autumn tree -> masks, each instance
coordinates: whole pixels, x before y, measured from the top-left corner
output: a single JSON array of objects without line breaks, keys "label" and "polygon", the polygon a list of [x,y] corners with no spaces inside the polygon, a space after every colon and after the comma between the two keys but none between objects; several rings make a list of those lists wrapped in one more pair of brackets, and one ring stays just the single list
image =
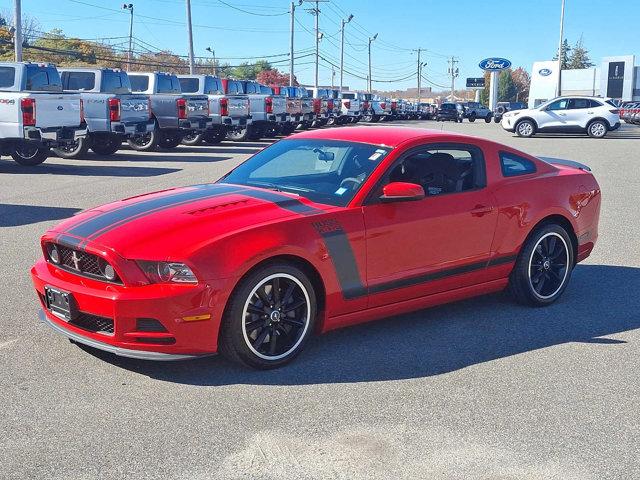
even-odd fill
[{"label": "autumn tree", "polygon": [[528,100],[530,86],[531,80],[529,73],[521,67],[519,67],[511,72],[511,76],[516,88],[516,101],[527,102]]},{"label": "autumn tree", "polygon": [[230,76],[234,78],[249,80],[255,80],[258,74],[264,70],[269,70],[272,68],[268,61],[264,60],[260,60],[254,63],[244,62],[230,69]]},{"label": "autumn tree", "polygon": [[[276,69],[271,69],[269,70],[264,70],[257,74],[256,80],[260,83],[266,85],[289,85],[289,75],[283,73]],[[299,85],[294,75],[293,84],[295,85]]]}]

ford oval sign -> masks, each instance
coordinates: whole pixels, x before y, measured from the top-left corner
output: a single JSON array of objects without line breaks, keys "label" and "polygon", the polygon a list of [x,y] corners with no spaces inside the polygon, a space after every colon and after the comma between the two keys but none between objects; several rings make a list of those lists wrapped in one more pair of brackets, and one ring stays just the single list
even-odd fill
[{"label": "ford oval sign", "polygon": [[541,68],[538,73],[542,76],[549,76],[552,72],[551,70],[546,68]]},{"label": "ford oval sign", "polygon": [[509,60],[502,58],[488,58],[483,60],[479,63],[479,67],[484,70],[491,71],[495,71],[507,69],[512,66]]}]

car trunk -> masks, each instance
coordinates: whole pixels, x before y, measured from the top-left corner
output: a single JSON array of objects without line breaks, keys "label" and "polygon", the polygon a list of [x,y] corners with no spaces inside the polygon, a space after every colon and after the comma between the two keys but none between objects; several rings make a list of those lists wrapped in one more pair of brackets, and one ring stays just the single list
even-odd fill
[{"label": "car trunk", "polygon": [[148,121],[150,117],[149,104],[147,96],[133,94],[129,95],[125,94],[116,96],[120,99],[121,119],[122,123],[139,123]]},{"label": "car trunk", "polygon": [[79,126],[81,122],[80,115],[80,94],[46,93],[33,93],[28,96],[35,100],[35,105],[36,127],[40,128],[63,127]]}]

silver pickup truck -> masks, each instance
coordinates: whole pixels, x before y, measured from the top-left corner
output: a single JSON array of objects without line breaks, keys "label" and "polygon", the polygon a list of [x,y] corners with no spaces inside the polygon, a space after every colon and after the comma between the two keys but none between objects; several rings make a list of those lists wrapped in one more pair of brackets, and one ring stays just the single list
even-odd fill
[{"label": "silver pickup truck", "polygon": [[222,80],[226,83],[225,92],[231,91],[231,88],[237,85],[241,86],[242,92],[248,96],[250,102],[251,124],[244,128],[232,130],[227,133],[227,138],[236,141],[256,140],[265,136],[271,136],[273,132],[280,129],[280,125],[287,121],[286,110],[286,102],[284,98],[279,95],[274,96],[271,88],[250,80]]},{"label": "silver pickup truck", "polygon": [[362,93],[358,95],[361,96],[362,112],[362,120],[366,122],[376,123],[386,116],[385,107],[386,109],[386,103],[379,96],[369,93]]},{"label": "silver pickup truck", "polygon": [[206,95],[209,101],[209,113],[212,119],[212,126],[204,132],[192,133],[183,137],[182,143],[188,145],[196,145],[202,142],[213,144],[221,142],[229,130],[245,128],[252,123],[250,112],[249,98],[242,93],[228,94],[224,93],[223,79],[208,75],[178,75],[183,94]]},{"label": "silver pickup truck", "polygon": [[175,74],[156,72],[135,72],[129,74],[129,78],[133,92],[148,95],[151,103],[151,114],[155,124],[154,130],[147,134],[128,139],[129,144],[134,150],[145,151],[153,150],[157,146],[166,149],[173,148],[179,145],[184,135],[194,132],[203,132],[213,124],[209,114],[209,108],[207,95],[182,95],[179,79]]},{"label": "silver pickup truck", "polygon": [[334,102],[332,89],[322,88],[311,88],[306,91],[312,99],[314,117],[312,125],[314,127],[322,126],[327,124],[329,120],[333,115]]},{"label": "silver pickup truck", "polygon": [[344,91],[340,94],[341,102],[341,107],[339,110],[339,115],[337,121],[338,124],[356,123],[360,120],[362,112],[361,111],[361,104],[357,92]]},{"label": "silver pickup truck", "polygon": [[87,136],[68,144],[53,149],[55,154],[63,158],[75,158],[83,156],[90,147],[98,155],[110,155],[118,150],[125,139],[150,133],[154,128],[154,123],[150,117],[149,98],[145,95],[132,94],[127,72],[106,68],[59,68],[64,92],[79,93],[83,102],[83,109],[88,131]]},{"label": "silver pickup truck", "polygon": [[28,62],[0,62],[0,154],[10,155],[19,165],[30,166],[37,165],[45,161],[49,154],[51,147],[57,147],[75,142],[86,136],[86,127],[82,113],[82,101],[79,94],[63,93],[61,79],[55,66],[48,64],[35,64]]}]

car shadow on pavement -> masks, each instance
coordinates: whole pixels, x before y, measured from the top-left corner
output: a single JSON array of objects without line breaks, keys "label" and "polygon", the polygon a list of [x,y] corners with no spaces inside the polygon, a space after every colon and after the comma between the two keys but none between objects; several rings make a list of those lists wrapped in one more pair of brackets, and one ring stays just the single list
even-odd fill
[{"label": "car shadow on pavement", "polygon": [[82,210],[78,208],[71,208],[44,206],[30,205],[7,204],[0,203],[0,227],[10,227],[21,226],[51,220],[61,220],[69,217]]},{"label": "car shadow on pavement", "polygon": [[439,375],[487,362],[535,350],[574,342],[594,345],[590,348],[615,348],[626,341],[605,337],[640,328],[640,277],[640,268],[600,265],[580,265],[574,270],[570,285],[560,301],[547,308],[531,308],[518,305],[505,294],[496,294],[438,307],[336,331],[314,338],[298,358],[283,368],[267,371],[254,371],[231,363],[220,357],[208,357],[189,361],[156,363],[119,357],[84,347],[87,351],[117,366],[163,381],[204,386],[239,384],[294,385],[397,380]]},{"label": "car shadow on pavement", "polygon": [[[164,162],[175,163],[210,163],[224,161],[234,158],[230,156],[222,156],[188,155],[181,154],[185,151],[180,149],[180,155],[173,151],[166,151],[150,153],[138,152],[133,152],[125,154],[120,153],[104,156],[93,154],[87,154],[87,156],[79,160],[86,161],[107,162],[111,161],[116,162],[143,162],[160,163]],[[199,150],[187,150],[187,152],[196,152]],[[233,154],[234,152],[223,152]]]},{"label": "car shadow on pavement", "polygon": [[11,174],[51,174],[60,175],[93,176],[128,177],[152,177],[176,172],[182,170],[174,168],[148,167],[142,167],[95,165],[86,165],[55,163],[44,163],[40,165],[30,167],[18,165],[17,163],[0,161],[0,174],[4,173]]}]

